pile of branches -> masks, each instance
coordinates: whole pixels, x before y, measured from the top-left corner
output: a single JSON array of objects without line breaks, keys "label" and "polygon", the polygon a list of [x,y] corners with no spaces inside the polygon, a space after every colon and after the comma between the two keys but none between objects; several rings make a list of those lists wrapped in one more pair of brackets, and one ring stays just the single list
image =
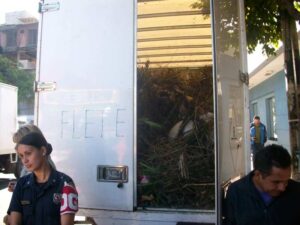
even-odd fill
[{"label": "pile of branches", "polygon": [[138,177],[138,190],[139,206],[145,207],[174,208],[207,209],[212,209],[214,205],[214,134],[213,111],[213,103],[212,68],[206,67],[193,70],[183,69],[151,69],[145,67],[138,69]]}]

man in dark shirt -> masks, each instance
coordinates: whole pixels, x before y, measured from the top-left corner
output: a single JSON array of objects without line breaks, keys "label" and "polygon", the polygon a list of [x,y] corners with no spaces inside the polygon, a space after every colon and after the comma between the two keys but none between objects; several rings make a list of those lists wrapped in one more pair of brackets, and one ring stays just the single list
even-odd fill
[{"label": "man in dark shirt", "polygon": [[281,146],[277,145],[268,145],[258,152],[254,160],[254,170],[246,176],[230,185],[225,200],[224,216],[225,216],[225,225],[300,225],[300,183],[297,182],[290,179],[291,173],[291,158],[287,150]]}]

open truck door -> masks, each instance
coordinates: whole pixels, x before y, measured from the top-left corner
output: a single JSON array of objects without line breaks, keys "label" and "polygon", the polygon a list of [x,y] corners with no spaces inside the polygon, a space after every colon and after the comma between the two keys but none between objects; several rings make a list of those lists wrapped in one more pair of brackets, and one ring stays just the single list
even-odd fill
[{"label": "open truck door", "polygon": [[244,1],[213,1],[214,15],[214,40],[215,46],[214,51],[215,87],[216,124],[216,162],[216,177],[217,195],[216,208],[218,224],[221,224],[222,214],[222,201],[227,188],[233,180],[237,179],[250,171],[251,160],[250,153],[250,142],[249,135],[250,123],[249,116],[248,89],[249,77],[247,71],[247,61],[246,36],[244,10]]},{"label": "open truck door", "polygon": [[[221,188],[224,183],[234,177],[245,174],[248,163],[247,151],[248,111],[247,101],[245,36],[242,0],[213,1],[179,0],[149,1],[143,0],[139,1],[93,0],[76,3],[69,0],[55,2],[44,0],[40,7],[41,15],[39,34],[38,74],[36,85],[36,122],[54,148],[52,155],[57,168],[73,177],[80,195],[79,204],[85,215],[91,216],[100,223],[112,224],[116,221],[120,224],[167,224],[182,224],[186,222],[217,223],[221,217]],[[166,117],[160,119],[168,125],[162,146],[175,146],[168,139],[182,135],[182,139],[198,126],[210,126],[209,131],[200,137],[209,139],[212,132],[212,142],[201,142],[202,147],[190,145],[202,153],[212,167],[209,173],[204,174],[205,180],[190,179],[194,182],[173,189],[195,191],[199,195],[189,195],[197,204],[182,197],[178,202],[168,201],[171,195],[165,197],[167,203],[158,200],[158,195],[166,180],[156,180],[159,184],[151,196],[144,188],[146,184],[152,184],[154,175],[149,177],[143,169],[159,169],[167,160],[156,166],[152,164],[140,163],[144,158],[137,154],[142,150],[138,146],[141,130],[139,126],[140,118],[149,126],[157,128],[163,127],[149,119],[149,114],[155,112]],[[164,74],[164,85],[168,86],[168,74],[179,80],[178,86],[170,86],[168,90],[162,88],[158,95],[164,101],[155,108],[146,108],[148,117],[139,117],[142,96],[141,85],[146,81],[152,82]],[[187,180],[191,174],[187,171],[190,155],[183,152],[173,166],[181,180]],[[161,113],[162,108],[172,105],[169,100],[175,96],[183,99],[177,110],[185,119],[169,122],[170,117],[168,113]],[[187,80],[196,76],[200,78],[194,82],[189,80],[189,85],[197,89],[191,97],[181,90],[180,82],[187,84]],[[196,84],[203,76],[211,83],[202,84],[200,91],[208,89],[209,96],[199,96]],[[202,113],[193,117],[185,114],[189,110]],[[157,179],[168,179],[169,175],[163,171]],[[139,202],[145,195],[148,199],[147,206]],[[206,107],[201,105],[203,99],[212,104]],[[139,79],[141,75],[150,75],[151,79]],[[202,165],[195,165],[196,171],[201,172]],[[162,87],[159,82],[152,86],[158,89]],[[196,2],[205,3],[193,6]],[[193,103],[197,96],[198,104]],[[199,201],[198,196],[206,201]]]},{"label": "open truck door", "polygon": [[53,159],[57,167],[73,177],[80,194],[80,207],[103,209],[133,210],[134,132],[133,126],[134,112],[134,90],[133,85],[135,72],[134,33],[134,1],[100,1],[96,0],[80,2],[68,1],[55,2],[46,0],[40,7],[42,14],[40,26],[40,49],[39,56],[38,81],[36,87],[39,92],[37,102],[37,122],[54,148]]}]

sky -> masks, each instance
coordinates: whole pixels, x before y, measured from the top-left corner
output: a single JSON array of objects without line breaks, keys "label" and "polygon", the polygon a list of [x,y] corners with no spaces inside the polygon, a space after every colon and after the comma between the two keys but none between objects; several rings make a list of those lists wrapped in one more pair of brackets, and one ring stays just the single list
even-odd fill
[{"label": "sky", "polygon": [[247,58],[248,68],[248,72],[249,74],[265,60],[267,59],[267,56],[262,54],[262,50],[261,46],[258,46],[254,52],[252,54],[248,54]]},{"label": "sky", "polygon": [[38,19],[39,17],[38,9],[38,5],[39,1],[37,0],[0,0],[0,24],[3,24],[5,21],[5,13],[8,12],[21,11],[25,10],[29,12]]},{"label": "sky", "polygon": [[[5,12],[21,11],[25,10],[29,12],[38,19],[39,19],[38,6],[39,0],[0,0],[0,24],[3,24],[5,21]],[[248,70],[249,74],[252,71],[266,59],[266,56],[261,55],[261,50],[262,49],[258,48],[257,49],[254,53],[255,54],[248,55]]]}]

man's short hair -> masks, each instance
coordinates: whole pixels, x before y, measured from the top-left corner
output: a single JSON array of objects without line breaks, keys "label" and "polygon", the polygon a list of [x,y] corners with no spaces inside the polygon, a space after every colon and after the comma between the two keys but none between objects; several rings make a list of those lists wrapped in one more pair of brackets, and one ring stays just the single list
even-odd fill
[{"label": "man's short hair", "polygon": [[260,117],[256,115],[253,117],[253,120],[258,119],[256,120],[260,120]]},{"label": "man's short hair", "polygon": [[288,149],[286,149],[280,145],[273,144],[271,145],[265,146],[264,148],[259,151],[258,152],[255,156],[254,161],[254,170],[257,170],[264,174],[268,175],[271,174],[272,167],[274,167],[284,169],[289,168],[291,165],[291,157],[287,150]]}]

